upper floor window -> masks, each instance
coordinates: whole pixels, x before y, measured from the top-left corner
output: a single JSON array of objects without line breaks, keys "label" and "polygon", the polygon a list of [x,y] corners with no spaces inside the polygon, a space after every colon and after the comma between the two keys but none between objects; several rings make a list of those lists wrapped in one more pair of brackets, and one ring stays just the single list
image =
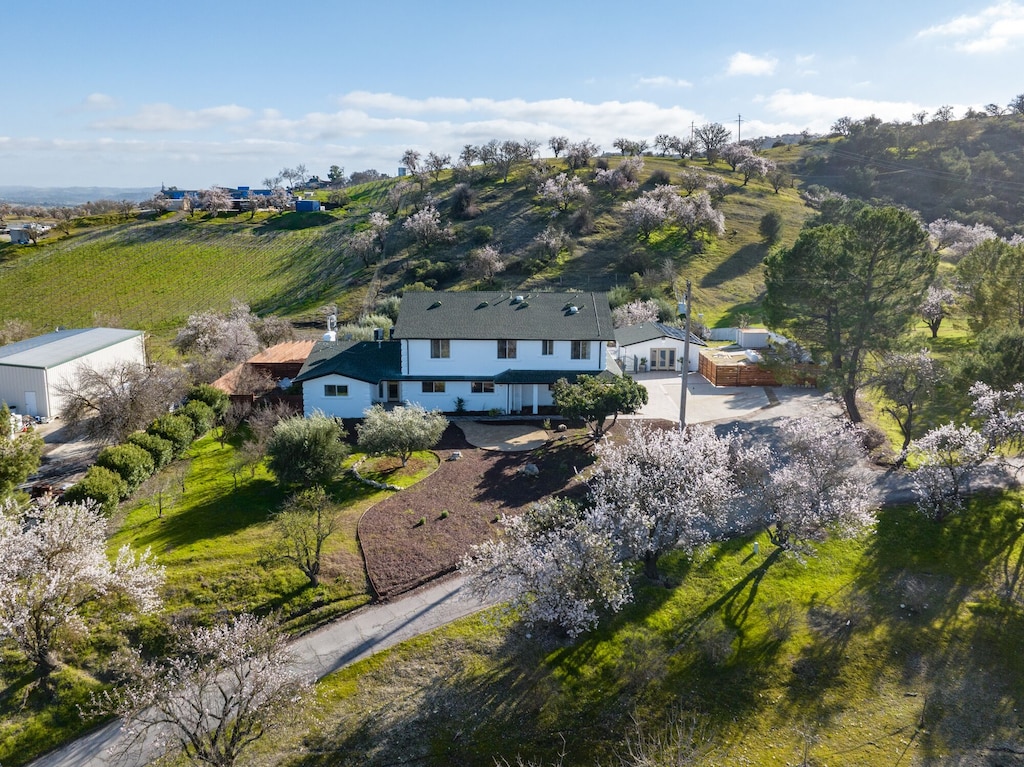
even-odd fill
[{"label": "upper floor window", "polygon": [[550,356],[554,354],[554,340],[542,340],[542,356]]},{"label": "upper floor window", "polygon": [[517,355],[516,339],[502,339],[497,341],[497,357],[500,359],[515,359]]},{"label": "upper floor window", "polygon": [[348,386],[346,385],[324,384],[324,396],[327,397],[348,396]]},{"label": "upper floor window", "polygon": [[431,339],[431,358],[450,358],[450,339]]},{"label": "upper floor window", "polygon": [[586,360],[590,359],[590,352],[591,342],[587,341],[571,341],[571,359],[581,359]]}]

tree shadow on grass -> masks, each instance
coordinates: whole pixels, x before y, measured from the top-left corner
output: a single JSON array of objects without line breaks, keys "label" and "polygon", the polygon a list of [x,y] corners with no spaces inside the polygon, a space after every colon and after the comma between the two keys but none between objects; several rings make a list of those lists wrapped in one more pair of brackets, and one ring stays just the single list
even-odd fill
[{"label": "tree shadow on grass", "polygon": [[743,246],[727,259],[723,261],[701,279],[700,286],[704,288],[717,287],[726,282],[748,274],[761,265],[767,252],[763,244],[751,243]]},{"label": "tree shadow on grass", "polygon": [[246,482],[235,489],[223,494],[208,494],[207,499],[186,509],[149,522],[150,529],[137,535],[132,543],[138,548],[152,547],[158,552],[194,545],[200,541],[236,533],[252,525],[266,522],[268,515],[283,503],[286,493],[278,484],[268,479],[258,478]]}]

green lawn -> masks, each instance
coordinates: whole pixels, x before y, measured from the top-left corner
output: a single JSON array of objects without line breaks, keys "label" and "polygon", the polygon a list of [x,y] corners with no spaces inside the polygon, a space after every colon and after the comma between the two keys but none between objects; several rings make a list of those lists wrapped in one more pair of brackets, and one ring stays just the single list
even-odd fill
[{"label": "green lawn", "polygon": [[665,569],[677,585],[667,589],[639,583],[636,604],[572,646],[535,627],[531,633],[503,622],[497,612],[470,618],[333,675],[319,685],[316,713],[290,740],[262,747],[268,764],[302,767],[357,764],[492,765],[498,755],[514,763],[517,754],[554,763],[565,739],[566,765],[615,764],[638,724],[646,734],[662,734],[672,712],[696,712],[714,748],[698,765],[858,765],[979,764],[987,750],[1019,742],[1024,670],[1020,577],[1023,564],[1020,494],[973,500],[967,513],[938,527],[905,508],[882,511],[875,533],[851,542],[828,542],[804,563],[776,555],[763,537],[756,556],[749,538],[719,544],[694,561],[670,556]]}]

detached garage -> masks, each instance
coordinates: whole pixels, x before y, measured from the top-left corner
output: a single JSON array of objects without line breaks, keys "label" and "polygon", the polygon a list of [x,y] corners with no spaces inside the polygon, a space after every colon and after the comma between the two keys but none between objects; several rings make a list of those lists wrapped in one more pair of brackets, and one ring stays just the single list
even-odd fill
[{"label": "detached garage", "polygon": [[[615,329],[616,357],[625,372],[629,373],[649,371],[682,371],[682,361],[684,354],[686,334],[684,329],[655,322],[640,324]],[[690,338],[690,350],[689,371],[698,370],[699,348],[707,346],[703,340],[691,333]]]},{"label": "detached garage", "polygon": [[104,369],[121,362],[135,362],[145,365],[144,331],[107,328],[63,330],[0,347],[0,399],[19,414],[54,418],[59,412],[62,404],[55,390],[59,383],[75,380],[79,367],[86,366],[95,369]]}]

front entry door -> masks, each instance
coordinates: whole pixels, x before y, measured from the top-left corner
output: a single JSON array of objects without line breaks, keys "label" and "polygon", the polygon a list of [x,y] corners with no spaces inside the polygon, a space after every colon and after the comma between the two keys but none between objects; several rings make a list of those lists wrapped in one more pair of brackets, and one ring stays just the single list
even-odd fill
[{"label": "front entry door", "polygon": [[674,370],[676,361],[676,353],[675,349],[655,348],[651,350],[651,370]]},{"label": "front entry door", "polygon": [[387,402],[395,402],[399,401],[399,382],[395,381],[389,381],[387,384]]}]

